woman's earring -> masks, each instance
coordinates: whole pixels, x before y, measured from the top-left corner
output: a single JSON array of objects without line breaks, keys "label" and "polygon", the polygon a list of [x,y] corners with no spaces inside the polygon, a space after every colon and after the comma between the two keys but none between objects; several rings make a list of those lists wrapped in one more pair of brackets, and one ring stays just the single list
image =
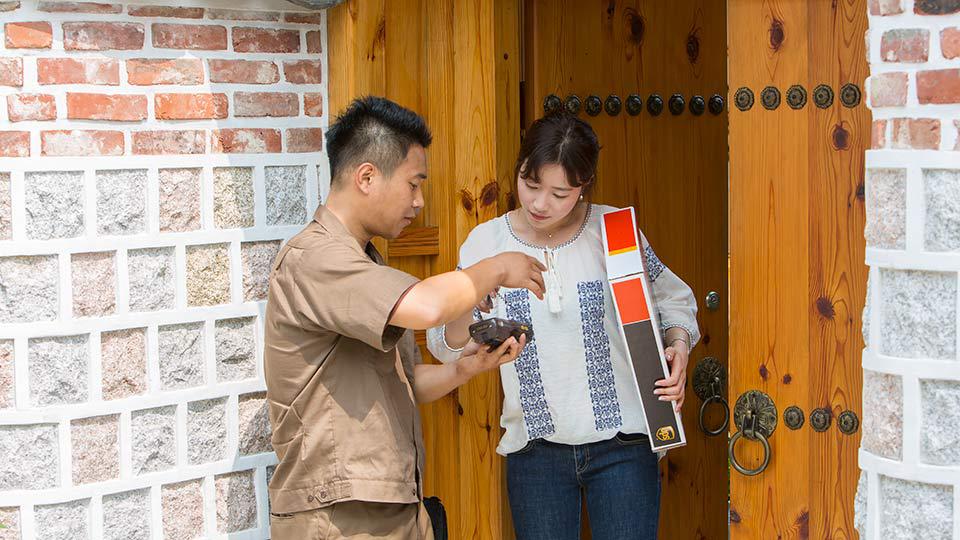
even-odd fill
[{"label": "woman's earring", "polygon": [[582,201],[584,200],[584,198],[582,194],[579,196],[579,200]]}]

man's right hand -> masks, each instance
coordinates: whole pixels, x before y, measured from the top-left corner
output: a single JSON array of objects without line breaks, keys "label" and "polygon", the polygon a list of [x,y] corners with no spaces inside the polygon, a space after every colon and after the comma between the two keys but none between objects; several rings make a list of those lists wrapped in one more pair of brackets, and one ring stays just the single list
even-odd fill
[{"label": "man's right hand", "polygon": [[544,296],[545,287],[542,272],[546,271],[546,267],[536,259],[520,252],[505,252],[492,257],[502,267],[502,274],[501,285],[508,288],[524,288],[529,290],[542,300]]}]

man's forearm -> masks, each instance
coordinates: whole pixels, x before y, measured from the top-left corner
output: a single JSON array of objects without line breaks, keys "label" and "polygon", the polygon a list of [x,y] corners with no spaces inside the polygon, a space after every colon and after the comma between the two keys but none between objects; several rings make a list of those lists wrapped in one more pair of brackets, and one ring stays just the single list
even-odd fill
[{"label": "man's forearm", "polygon": [[468,376],[460,370],[455,362],[448,364],[421,364],[414,367],[414,393],[417,403],[423,404],[432,402],[446,395],[469,380]]},{"label": "man's forearm", "polygon": [[425,329],[439,326],[457,318],[473,309],[485,295],[500,285],[505,272],[501,264],[495,259],[489,258],[461,271],[449,272],[428,278],[414,285],[407,293],[398,306],[390,323],[396,326],[413,329]]}]

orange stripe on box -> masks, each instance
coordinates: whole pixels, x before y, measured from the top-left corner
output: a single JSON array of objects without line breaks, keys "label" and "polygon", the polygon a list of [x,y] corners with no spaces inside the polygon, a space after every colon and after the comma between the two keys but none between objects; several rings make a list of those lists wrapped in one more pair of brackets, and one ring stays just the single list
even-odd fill
[{"label": "orange stripe on box", "polygon": [[650,318],[646,298],[644,294],[643,284],[640,277],[628,280],[614,283],[612,285],[616,299],[618,313],[620,317],[621,324],[626,325],[651,319]]},{"label": "orange stripe on box", "polygon": [[622,210],[608,213],[603,216],[606,233],[607,245],[608,253],[613,254],[619,253],[628,248],[637,248],[636,234],[631,210],[629,208]]},{"label": "orange stripe on box", "polygon": [[612,256],[637,250],[637,246],[632,246],[626,248],[620,249],[616,251],[610,251],[608,256]]}]

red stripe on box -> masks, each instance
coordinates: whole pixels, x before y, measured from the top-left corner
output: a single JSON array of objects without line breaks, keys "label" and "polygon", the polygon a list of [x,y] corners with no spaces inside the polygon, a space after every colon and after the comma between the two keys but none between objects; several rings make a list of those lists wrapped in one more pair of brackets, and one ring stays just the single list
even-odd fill
[{"label": "red stripe on box", "polygon": [[642,277],[619,282],[612,284],[616,301],[618,313],[620,317],[621,324],[625,326],[633,323],[645,321],[650,319],[647,303],[643,288]]},{"label": "red stripe on box", "polygon": [[610,255],[630,251],[637,248],[636,234],[634,228],[634,222],[631,210],[628,208],[623,210],[608,213],[603,216],[606,233],[607,243],[607,250]]}]

